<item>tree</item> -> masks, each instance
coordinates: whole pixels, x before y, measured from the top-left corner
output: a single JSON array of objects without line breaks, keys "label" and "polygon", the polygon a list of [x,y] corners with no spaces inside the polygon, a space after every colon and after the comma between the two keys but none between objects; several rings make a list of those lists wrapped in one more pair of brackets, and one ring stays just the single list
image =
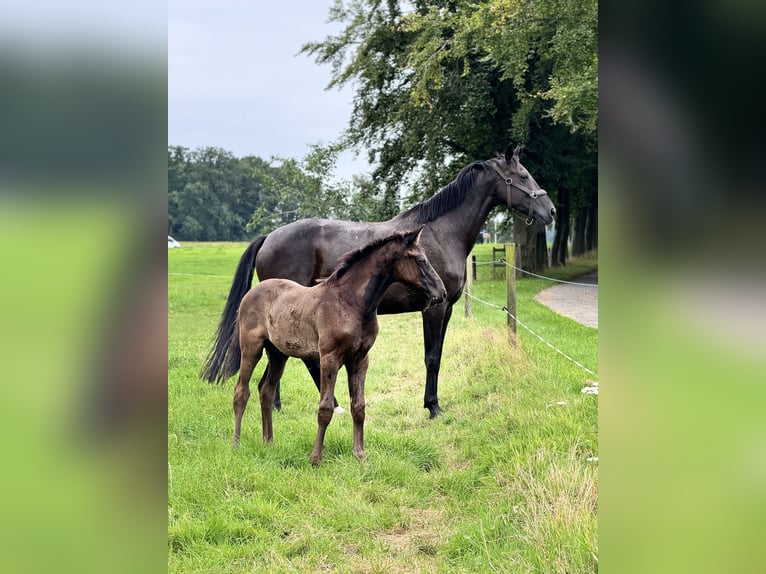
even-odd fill
[{"label": "tree", "polygon": [[177,146],[168,148],[168,221],[169,233],[181,239],[192,240],[240,240],[248,238],[245,225],[259,205],[269,205],[269,192],[263,186],[264,174],[269,165],[259,158],[251,157],[239,159],[229,152],[218,148],[200,148],[193,151]]},{"label": "tree", "polygon": [[[504,149],[510,140],[527,144],[533,159],[539,152],[558,153],[557,145],[574,150],[573,140],[596,139],[597,101],[596,2],[592,0],[574,3],[561,0],[415,1],[414,10],[404,11],[400,2],[372,0],[336,1],[330,12],[330,20],[346,25],[340,34],[303,46],[303,52],[314,56],[318,63],[332,65],[333,77],[330,87],[354,83],[356,94],[351,119],[340,146],[369,149],[373,185],[380,185],[384,199],[392,206],[399,198],[408,203],[426,198],[450,180],[464,164],[490,157],[494,151]],[[563,164],[539,159],[540,170],[528,166],[556,202],[559,190],[548,182],[564,181]],[[544,143],[534,139],[550,125],[560,129]],[[595,146],[580,146],[575,153],[582,159],[595,153]],[[539,233],[528,241],[539,245]],[[561,194],[567,201],[576,193]],[[546,260],[535,254],[532,260]]]}]

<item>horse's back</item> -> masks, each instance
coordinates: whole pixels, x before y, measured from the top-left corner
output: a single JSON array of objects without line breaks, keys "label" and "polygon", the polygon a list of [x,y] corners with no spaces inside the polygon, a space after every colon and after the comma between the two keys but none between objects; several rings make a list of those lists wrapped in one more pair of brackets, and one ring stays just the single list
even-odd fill
[{"label": "horse's back", "polygon": [[364,223],[314,218],[299,220],[276,229],[268,235],[256,258],[256,269],[258,277],[261,281],[272,278],[286,278],[306,286],[312,286],[317,279],[329,276],[335,268],[342,254],[369,243],[375,239],[386,236],[393,228],[384,223]]},{"label": "horse's back", "polygon": [[318,358],[318,334],[316,324],[316,311],[321,305],[321,290],[309,288],[287,279],[274,278],[262,281],[253,287],[244,298],[240,308],[239,320],[241,333],[252,332],[264,336],[282,352],[289,356],[303,358]]},{"label": "horse's back", "polygon": [[247,319],[253,321],[262,321],[271,307],[291,305],[294,300],[300,300],[303,293],[307,288],[289,279],[273,278],[258,283],[245,295],[240,305],[239,314],[240,323]]}]

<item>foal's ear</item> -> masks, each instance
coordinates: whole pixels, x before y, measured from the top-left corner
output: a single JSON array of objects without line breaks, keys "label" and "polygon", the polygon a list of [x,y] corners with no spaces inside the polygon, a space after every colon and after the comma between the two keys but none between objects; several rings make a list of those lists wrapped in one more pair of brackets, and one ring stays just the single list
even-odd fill
[{"label": "foal's ear", "polygon": [[514,148],[512,148],[512,144],[509,144],[504,153],[505,157],[507,163],[512,163],[510,162],[515,158],[517,161],[519,158],[520,145],[518,145]]},{"label": "foal's ear", "polygon": [[424,225],[419,228],[415,230],[408,232],[405,237],[405,242],[408,246],[410,244],[417,243],[420,239],[421,235],[425,225]]}]

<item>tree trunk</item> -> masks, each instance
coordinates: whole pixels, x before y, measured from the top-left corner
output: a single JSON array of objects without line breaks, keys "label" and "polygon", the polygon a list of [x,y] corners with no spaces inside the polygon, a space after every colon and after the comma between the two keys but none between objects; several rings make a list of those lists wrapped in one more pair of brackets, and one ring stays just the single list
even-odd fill
[{"label": "tree trunk", "polygon": [[588,217],[588,225],[586,231],[586,250],[591,251],[598,248],[598,208],[597,201],[595,201],[589,206]]},{"label": "tree trunk", "polygon": [[536,273],[543,271],[547,263],[548,256],[547,243],[545,237],[545,226],[534,224],[528,226],[520,219],[516,219],[513,223],[513,236],[516,247],[516,265],[524,270]]},{"label": "tree trunk", "polygon": [[572,256],[578,256],[584,254],[586,250],[585,245],[587,210],[581,207],[578,211],[574,219],[574,229],[572,247]]},{"label": "tree trunk", "polygon": [[555,237],[552,248],[551,265],[556,266],[565,266],[568,258],[568,241],[570,230],[570,217],[569,196],[568,191],[561,189],[558,194],[559,198],[556,207],[557,211]]},{"label": "tree trunk", "polygon": [[545,226],[539,226],[536,235],[536,245],[537,269],[541,272],[545,270],[548,266],[548,253],[546,231]]}]

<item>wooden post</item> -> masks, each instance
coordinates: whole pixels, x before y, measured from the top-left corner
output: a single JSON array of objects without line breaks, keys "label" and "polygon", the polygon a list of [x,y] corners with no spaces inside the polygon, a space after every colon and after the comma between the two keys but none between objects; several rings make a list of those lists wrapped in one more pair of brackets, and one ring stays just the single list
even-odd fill
[{"label": "wooden post", "polygon": [[508,322],[509,338],[513,344],[516,342],[517,327],[515,318],[516,316],[516,297],[515,278],[516,276],[515,269],[509,265],[516,265],[516,245],[513,243],[505,243],[506,277],[507,298]]},{"label": "wooden post", "polygon": [[470,296],[472,293],[473,275],[472,270],[473,262],[471,254],[468,254],[466,262],[466,282],[464,288],[464,294],[465,316],[468,317],[472,317],[472,300]]}]

